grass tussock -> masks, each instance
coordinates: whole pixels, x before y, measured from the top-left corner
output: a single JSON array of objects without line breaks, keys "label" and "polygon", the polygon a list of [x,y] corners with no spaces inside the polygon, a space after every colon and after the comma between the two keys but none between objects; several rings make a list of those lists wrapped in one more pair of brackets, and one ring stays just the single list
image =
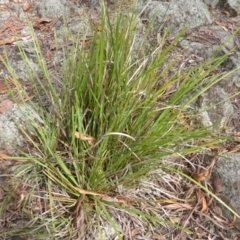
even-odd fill
[{"label": "grass tussock", "polygon": [[[211,129],[202,127],[193,104],[201,94],[222,79],[222,75],[214,75],[210,73],[225,60],[227,56],[210,59],[199,65],[184,71],[170,72],[178,62],[178,56],[170,59],[169,55],[176,45],[183,33],[179,33],[171,43],[165,44],[166,34],[157,46],[145,37],[139,39],[138,25],[136,16],[125,13],[119,14],[113,23],[103,6],[100,25],[94,30],[90,40],[73,36],[74,42],[72,46],[65,49],[61,78],[54,82],[47,68],[36,38],[33,31],[36,59],[42,72],[42,77],[36,76],[30,68],[24,51],[20,49],[22,56],[28,67],[29,78],[34,85],[33,90],[37,103],[31,104],[39,114],[43,123],[35,123],[32,136],[22,129],[29,144],[29,153],[24,153],[24,157],[33,161],[32,169],[28,168],[21,172],[22,182],[29,182],[31,178],[39,180],[32,185],[33,189],[24,200],[23,209],[37,197],[41,196],[43,206],[38,214],[29,208],[28,212],[37,223],[42,222],[37,229],[32,222],[32,235],[41,237],[43,232],[57,238],[64,237],[70,239],[109,239],[105,236],[116,236],[121,239],[131,233],[122,231],[127,226],[126,217],[131,223],[131,229],[141,228],[149,232],[149,240],[156,234],[158,226],[174,226],[181,230],[181,226],[170,219],[167,212],[163,213],[153,207],[160,198],[174,198],[173,192],[177,190],[164,190],[162,186],[170,186],[172,181],[178,184],[181,178],[174,163],[177,157],[204,150],[208,146],[221,140],[213,137],[211,142],[204,141],[211,136]],[[47,100],[50,107],[46,110],[42,95]],[[164,183],[161,187],[156,180],[161,178]],[[11,67],[6,63],[11,74]],[[12,78],[17,79],[13,73]],[[28,179],[24,177],[27,173]]]}]

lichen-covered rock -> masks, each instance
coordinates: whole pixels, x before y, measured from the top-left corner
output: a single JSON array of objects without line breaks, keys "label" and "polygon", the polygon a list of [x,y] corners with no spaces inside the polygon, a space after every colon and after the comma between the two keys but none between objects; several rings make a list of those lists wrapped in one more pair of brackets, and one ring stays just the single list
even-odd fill
[{"label": "lichen-covered rock", "polygon": [[226,125],[227,120],[233,115],[234,111],[234,109],[228,95],[225,91],[224,89],[219,86],[214,86],[211,88],[206,92],[202,94],[199,100],[199,104],[201,108],[206,110],[202,113],[202,121],[205,126],[214,126],[218,128]]},{"label": "lichen-covered rock", "polygon": [[216,6],[217,7],[226,11],[227,11],[230,17],[233,17],[240,13],[240,1],[238,0],[218,0],[218,2]]},{"label": "lichen-covered rock", "polygon": [[[216,176],[221,179],[221,184],[222,190],[220,194],[230,203],[233,210],[240,214],[240,203],[239,199],[240,193],[240,153],[234,153],[230,154],[222,155],[216,163],[213,169],[213,176]],[[227,218],[229,214],[231,218],[231,219],[229,219],[231,222],[233,215],[226,209],[224,209],[222,214],[226,214]],[[237,222],[237,227],[240,228],[240,219],[238,219]],[[223,205],[222,208],[224,208]]]},{"label": "lichen-covered rock", "polygon": [[146,4],[146,7],[144,13],[147,17],[154,20],[153,24],[155,29],[158,30],[163,27],[169,29],[170,34],[175,34],[183,28],[191,29],[202,25],[211,24],[212,22],[212,18],[210,13],[206,4],[201,1],[176,0],[171,1],[172,2],[151,1],[148,5],[146,1],[139,1],[138,6],[141,11]]},{"label": "lichen-covered rock", "polygon": [[35,124],[40,124],[42,121],[39,115],[38,114],[30,105],[26,104],[21,104],[23,105],[15,105],[12,109],[0,114],[0,146],[8,151],[9,153],[14,154],[18,149],[23,147],[24,141],[26,139],[21,133],[19,129],[21,128],[30,133],[33,129],[32,128],[37,125]]},{"label": "lichen-covered rock", "polygon": [[50,0],[52,1],[46,0],[42,0],[39,5],[38,8],[38,15],[41,17],[63,17],[61,16],[67,17],[72,13],[77,10],[76,6],[70,1],[64,0]]}]

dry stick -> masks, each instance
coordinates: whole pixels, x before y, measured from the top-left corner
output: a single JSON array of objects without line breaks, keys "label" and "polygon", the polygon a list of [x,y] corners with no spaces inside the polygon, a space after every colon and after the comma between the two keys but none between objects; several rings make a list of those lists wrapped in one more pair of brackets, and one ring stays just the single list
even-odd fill
[{"label": "dry stick", "polygon": [[82,207],[82,203],[85,196],[85,194],[84,194],[80,195],[80,196],[77,201],[75,207],[74,213],[75,217],[74,218],[74,222],[76,225],[77,227],[77,219],[79,214]]},{"label": "dry stick", "polygon": [[[183,225],[183,228],[185,228],[187,224],[187,223],[192,216],[192,215],[197,208],[198,204],[196,204],[196,205],[189,214]],[[182,239],[183,229],[182,229],[179,236],[179,239]]]},{"label": "dry stick", "polygon": [[192,219],[198,226],[210,234],[215,236],[217,237],[219,236],[211,232],[200,224],[194,219]]}]

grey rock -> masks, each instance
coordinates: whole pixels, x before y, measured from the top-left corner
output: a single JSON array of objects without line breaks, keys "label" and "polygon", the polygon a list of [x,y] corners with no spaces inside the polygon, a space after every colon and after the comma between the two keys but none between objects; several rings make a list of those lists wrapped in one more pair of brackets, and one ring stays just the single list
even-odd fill
[{"label": "grey rock", "polygon": [[203,0],[204,3],[212,7],[216,7],[217,3],[218,5],[219,0]]},{"label": "grey rock", "polygon": [[232,11],[236,11],[239,15],[240,11],[240,1],[238,0],[222,0],[219,2],[223,2],[225,7],[228,8],[225,10]]},{"label": "grey rock", "polygon": [[35,124],[39,124],[42,121],[40,117],[36,111],[29,105],[28,104],[24,104],[22,105],[14,106],[12,109],[1,114],[0,115],[0,146],[1,146],[7,149],[10,153],[15,154],[16,150],[23,146],[24,140],[24,136],[20,133],[19,128],[19,126],[27,131],[31,134],[33,126],[38,126]]},{"label": "grey rock", "polygon": [[229,66],[227,66],[228,70],[231,70],[235,68],[240,68],[240,58],[239,54],[234,55],[236,56],[231,56],[229,57],[227,62],[225,63]]},{"label": "grey rock", "polygon": [[[3,11],[5,10],[1,11],[0,17],[0,21],[3,21],[8,19],[11,15],[12,14],[8,11]],[[1,1],[0,3],[1,5]]]},{"label": "grey rock", "polygon": [[12,235],[11,240],[22,240],[24,239],[17,235],[14,236],[13,237]]},{"label": "grey rock", "polygon": [[202,43],[189,41],[189,40],[184,39],[179,42],[179,43],[182,48],[191,52],[202,52],[205,47],[204,46]]},{"label": "grey rock", "polygon": [[[220,157],[218,161],[216,163],[213,169],[213,175],[214,175],[220,178],[222,183],[222,190],[221,194],[225,196],[230,202],[235,211],[239,214],[240,214],[240,203],[239,199],[240,193],[240,153],[235,153],[229,154],[229,153]],[[238,219],[237,222],[237,227],[240,228],[240,219]],[[225,208],[224,213],[225,215],[226,210]]]},{"label": "grey rock", "polygon": [[238,94],[240,90],[240,58],[239,54],[234,54],[234,56],[230,56],[224,64],[223,67],[225,67],[227,72],[233,70],[234,72],[225,77],[225,79],[220,82],[219,83],[218,85],[225,89],[225,90],[229,95],[230,96],[236,94]]},{"label": "grey rock", "polygon": [[[27,81],[29,80],[29,74],[26,67],[26,64],[22,58],[21,58],[20,54],[15,54],[10,60],[10,65],[14,73],[18,80]],[[39,65],[36,62],[34,57],[28,56],[27,63],[31,70],[35,75],[39,75],[41,72]],[[28,45],[27,50],[29,47]]]},{"label": "grey rock", "polygon": [[219,41],[218,44],[218,45],[221,44],[227,49],[224,51],[228,51],[234,47],[234,41],[232,35],[228,32],[223,30],[223,28],[219,26],[209,26],[207,27],[205,26],[200,29],[212,32],[212,34],[215,39]]},{"label": "grey rock", "polygon": [[[206,24],[211,24],[212,20],[211,15],[206,4],[201,1],[196,0],[192,1],[184,0],[174,0],[170,2],[151,1],[147,6],[144,13],[147,17],[151,19],[155,19],[154,22],[154,28],[159,29],[162,25],[166,28],[168,28],[171,34],[175,34],[184,27],[190,29]],[[141,10],[146,4],[145,1],[140,2],[138,5]]]},{"label": "grey rock", "polygon": [[240,1],[238,0],[218,0],[218,2],[212,6],[215,7],[219,9],[221,9],[228,12],[229,16],[232,17],[236,17],[240,12]]},{"label": "grey rock", "polygon": [[199,103],[201,108],[205,110],[201,115],[202,115],[202,121],[205,126],[213,126],[217,128],[224,126],[225,126],[227,120],[233,115],[234,111],[234,110],[233,106],[231,102],[228,98],[229,97],[225,90],[219,86],[212,86],[207,92],[203,93],[199,99]]},{"label": "grey rock", "polygon": [[80,0],[79,3],[83,5],[87,6],[91,8],[98,8],[100,6],[101,0]]},{"label": "grey rock", "polygon": [[63,17],[61,16],[67,17],[72,13],[77,10],[76,6],[71,2],[66,0],[50,0],[52,1],[46,0],[42,0],[39,5],[38,8],[38,15],[41,17],[48,17],[52,18]]},{"label": "grey rock", "polygon": [[[203,26],[197,29],[200,30],[198,31],[211,33],[212,34],[208,36],[204,36],[202,40],[199,34],[200,39],[198,39],[202,42],[195,42],[192,40],[182,39],[179,43],[182,48],[187,50],[202,57],[205,60],[214,55],[215,56],[221,56],[227,53],[232,49],[234,48],[234,40],[231,34],[223,30],[220,26],[214,26]],[[210,39],[207,42],[206,39]],[[197,38],[196,41],[198,40]]]}]

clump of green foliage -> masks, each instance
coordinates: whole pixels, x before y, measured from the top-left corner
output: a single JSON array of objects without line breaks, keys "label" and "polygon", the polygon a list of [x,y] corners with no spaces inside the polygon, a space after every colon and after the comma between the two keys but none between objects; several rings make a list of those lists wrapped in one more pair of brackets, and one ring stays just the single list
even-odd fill
[{"label": "clump of green foliage", "polygon": [[[29,78],[38,83],[34,89],[35,95],[39,100],[38,104],[33,104],[43,120],[43,124],[35,124],[34,138],[25,131],[26,137],[34,150],[24,155],[32,161],[41,181],[48,191],[47,200],[50,210],[46,217],[48,221],[48,231],[51,236],[58,236],[61,227],[65,232],[61,235],[69,237],[77,229],[76,224],[73,220],[83,215],[87,218],[96,214],[100,218],[104,218],[111,223],[117,234],[121,240],[121,233],[108,210],[108,206],[119,208],[133,215],[141,216],[143,222],[155,224],[165,221],[134,206],[128,208],[123,206],[118,202],[106,201],[117,196],[117,186],[130,187],[138,184],[138,180],[146,177],[155,169],[166,169],[167,165],[161,160],[168,157],[169,161],[174,161],[176,154],[186,155],[195,152],[201,151],[216,140],[199,145],[199,142],[209,136],[211,130],[202,126],[197,120],[197,111],[191,106],[201,94],[221,79],[222,75],[211,75],[211,72],[215,69],[225,60],[227,56],[210,59],[203,63],[184,71],[170,73],[172,68],[178,63],[178,56],[170,60],[169,55],[178,42],[183,32],[178,34],[171,43],[165,44],[167,33],[163,36],[161,42],[154,45],[149,42],[147,47],[147,38],[138,39],[137,17],[131,14],[121,13],[113,22],[103,6],[100,24],[86,46],[86,39],[73,36],[74,42],[71,48],[66,48],[65,59],[62,69],[62,77],[58,87],[53,83],[35,36],[33,32],[37,60],[44,76],[44,80],[36,76],[29,68]],[[45,109],[41,100],[41,95],[45,95],[50,103],[51,111]],[[27,64],[27,58],[23,50],[20,51]],[[64,210],[58,210],[63,206]],[[198,145],[194,144],[197,139]],[[68,232],[63,225],[67,226]]]}]

